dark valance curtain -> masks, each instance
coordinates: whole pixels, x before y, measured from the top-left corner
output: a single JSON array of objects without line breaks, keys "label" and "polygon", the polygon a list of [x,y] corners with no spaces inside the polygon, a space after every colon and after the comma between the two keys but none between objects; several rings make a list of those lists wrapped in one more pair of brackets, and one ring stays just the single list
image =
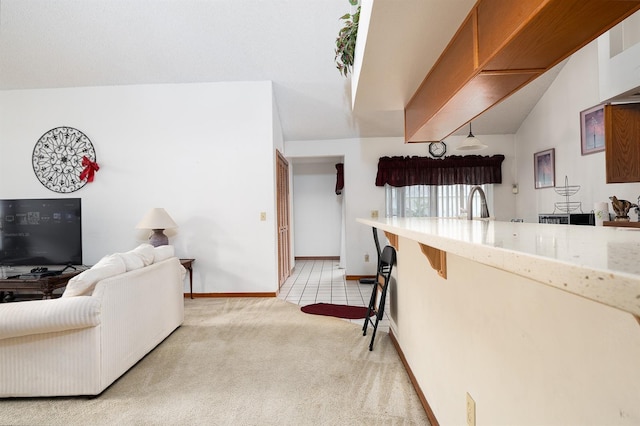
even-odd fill
[{"label": "dark valance curtain", "polygon": [[338,196],[339,195],[341,194],[343,189],[344,189],[344,165],[343,163],[339,163],[335,165],[337,172],[337,173],[335,192]]},{"label": "dark valance curtain", "polygon": [[505,155],[482,156],[472,155],[465,156],[451,156],[441,159],[435,159],[427,157],[383,157],[379,158],[376,186],[383,186],[387,184],[397,187],[416,185],[448,185],[457,184],[478,185],[488,183],[502,183],[501,166]]}]

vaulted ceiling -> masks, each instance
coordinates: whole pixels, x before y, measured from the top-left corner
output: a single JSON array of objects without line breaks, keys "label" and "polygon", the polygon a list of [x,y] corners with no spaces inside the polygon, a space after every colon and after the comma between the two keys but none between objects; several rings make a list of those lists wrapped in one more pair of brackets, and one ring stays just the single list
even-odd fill
[{"label": "vaulted ceiling", "polygon": [[[357,137],[404,136],[403,108],[474,4],[476,0],[375,0],[364,52],[355,101],[352,106],[351,82],[336,71],[334,61],[334,42],[341,23],[339,17],[353,9],[347,0],[141,0],[0,0],[0,90],[146,84],[272,80],[285,140],[318,140]],[[474,134],[514,133],[556,74],[554,69],[514,96],[474,121]]]}]

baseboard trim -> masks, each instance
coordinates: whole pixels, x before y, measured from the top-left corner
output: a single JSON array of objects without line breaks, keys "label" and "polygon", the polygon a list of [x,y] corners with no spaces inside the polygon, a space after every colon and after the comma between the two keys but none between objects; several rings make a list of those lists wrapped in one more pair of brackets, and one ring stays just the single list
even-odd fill
[{"label": "baseboard trim", "polygon": [[363,278],[368,279],[374,279],[377,277],[374,275],[346,275],[344,279],[348,281],[355,280],[357,281]]},{"label": "baseboard trim", "polygon": [[340,256],[297,256],[293,258],[296,260],[340,260]]},{"label": "baseboard trim", "polygon": [[391,329],[389,329],[389,336],[403,364],[413,386],[417,394],[429,421],[432,426],[439,426],[439,423],[436,418],[426,398],[419,385],[415,376],[412,371],[396,338]]},{"label": "baseboard trim", "polygon": [[[223,298],[246,297],[254,297],[258,298],[271,297],[275,297],[278,295],[274,292],[257,292],[245,293],[233,292],[231,293],[194,293],[192,298]],[[190,293],[185,293],[184,296],[186,299],[191,297]]]}]

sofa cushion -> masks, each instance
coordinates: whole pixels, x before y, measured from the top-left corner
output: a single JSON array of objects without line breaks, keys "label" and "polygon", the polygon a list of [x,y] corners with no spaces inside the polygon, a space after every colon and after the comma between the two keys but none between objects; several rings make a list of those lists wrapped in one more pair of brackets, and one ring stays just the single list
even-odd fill
[{"label": "sofa cushion", "polygon": [[170,245],[163,245],[154,248],[154,263],[162,261],[174,256],[175,252],[174,246]]},{"label": "sofa cushion", "polygon": [[63,297],[70,297],[82,295],[90,295],[98,281],[113,276],[126,272],[126,267],[124,262],[118,254],[112,254],[104,257],[95,265],[91,268],[70,279],[62,296]]},{"label": "sofa cushion", "polygon": [[139,269],[145,266],[142,257],[138,254],[132,251],[124,253],[118,253],[118,256],[120,256],[124,263],[127,271],[136,270],[134,269]]},{"label": "sofa cushion", "polygon": [[135,248],[131,252],[135,253],[140,256],[143,261],[144,266],[148,266],[154,262],[154,247],[150,244],[144,243]]}]

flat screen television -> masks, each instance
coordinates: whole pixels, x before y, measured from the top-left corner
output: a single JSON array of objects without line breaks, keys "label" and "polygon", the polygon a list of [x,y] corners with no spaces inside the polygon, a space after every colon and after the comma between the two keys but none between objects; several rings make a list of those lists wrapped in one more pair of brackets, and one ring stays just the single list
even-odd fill
[{"label": "flat screen television", "polygon": [[82,243],[81,198],[62,198],[60,199],[30,199],[0,200],[0,265],[4,266],[45,265],[82,265]]}]

